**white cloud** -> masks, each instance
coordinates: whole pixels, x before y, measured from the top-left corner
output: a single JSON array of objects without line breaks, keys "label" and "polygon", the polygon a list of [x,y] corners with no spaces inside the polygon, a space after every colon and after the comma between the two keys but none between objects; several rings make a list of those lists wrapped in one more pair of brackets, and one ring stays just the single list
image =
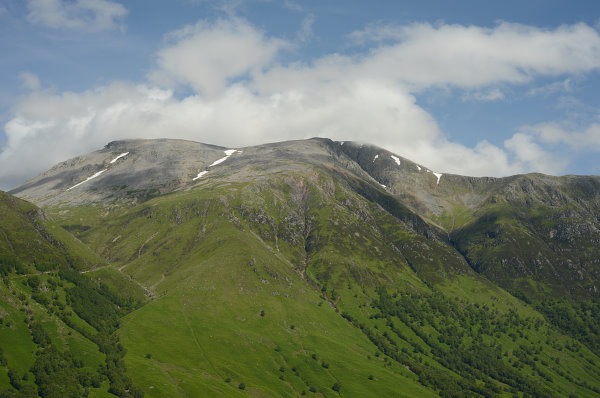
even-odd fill
[{"label": "white cloud", "polygon": [[587,127],[581,130],[565,128],[559,123],[543,123],[531,126],[525,126],[520,129],[520,134],[530,137],[546,144],[555,145],[559,145],[563,148],[569,148],[573,150],[584,151],[596,151],[600,152],[600,124],[594,123]]},{"label": "white cloud", "polygon": [[[441,131],[434,118],[416,103],[414,90],[433,85],[452,85],[464,88],[484,99],[498,99],[504,94],[494,85],[528,81],[538,75],[581,72],[597,68],[599,36],[584,24],[549,31],[517,25],[502,24],[493,29],[452,25],[412,25],[400,30],[403,35],[399,42],[380,46],[366,53],[351,56],[335,54],[316,59],[312,64],[277,64],[279,53],[288,46],[288,42],[268,36],[243,20],[234,18],[187,26],[169,35],[165,47],[158,51],[156,65],[146,84],[115,83],[80,93],[53,93],[35,90],[14,106],[14,117],[5,125],[6,143],[0,155],[0,187],[13,186],[63,160],[101,147],[111,140],[129,138],[182,138],[233,147],[317,136],[374,143],[443,173],[498,176],[530,171],[560,173],[566,166],[567,158],[552,150],[552,144],[576,137],[582,142],[597,142],[597,125],[582,132],[555,132],[543,125],[524,128],[499,147],[484,140],[471,147],[452,141]],[[196,91],[192,94],[174,95],[182,85]],[[473,74],[473,83],[466,78]]]},{"label": "white cloud", "polygon": [[505,141],[505,148],[513,152],[517,162],[521,164],[528,170],[540,171],[549,174],[561,174],[567,165],[568,160],[563,157],[558,157],[537,143],[531,135],[520,133],[515,133],[510,139]]},{"label": "white cloud", "polygon": [[380,74],[409,83],[417,88],[449,84],[464,88],[476,88],[503,82],[512,83],[525,83],[537,76],[555,76],[567,73],[577,73],[598,69],[600,65],[600,36],[596,30],[584,24],[569,25],[550,30],[510,23],[501,23],[492,29],[474,26],[416,24],[398,27],[382,26],[378,27],[372,26],[363,31],[355,32],[352,37],[363,42],[392,40],[392,44],[385,44],[371,51],[363,67],[372,74]]},{"label": "white cloud", "polygon": [[119,3],[108,0],[28,0],[28,4],[29,14],[26,16],[31,23],[53,28],[64,29],[71,29],[85,31],[96,31],[112,29],[120,26],[120,20],[125,17],[128,13],[127,9]]},{"label": "white cloud", "polygon": [[213,23],[202,21],[193,26],[187,26],[169,35],[172,44],[158,52],[157,57],[158,68],[149,74],[150,81],[164,85],[189,85],[202,94],[212,96],[222,92],[227,85],[234,79],[242,77],[246,74],[256,73],[271,63],[279,50],[287,45],[283,40],[268,38],[245,21],[238,19],[224,20],[220,19]]},{"label": "white cloud", "polygon": [[40,80],[38,76],[32,73],[28,72],[20,72],[19,77],[22,82],[23,86],[29,90],[34,91],[38,91],[41,87],[41,85]]}]

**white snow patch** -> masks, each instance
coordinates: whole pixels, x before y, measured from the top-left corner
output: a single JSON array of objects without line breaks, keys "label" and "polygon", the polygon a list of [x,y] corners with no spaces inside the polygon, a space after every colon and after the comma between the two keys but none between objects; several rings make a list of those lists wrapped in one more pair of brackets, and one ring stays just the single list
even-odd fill
[{"label": "white snow patch", "polygon": [[437,183],[439,186],[440,179],[443,174],[442,173],[438,173],[432,172],[437,178]]},{"label": "white snow patch", "polygon": [[395,161],[397,165],[400,165],[401,163],[399,158],[393,155],[391,155],[391,158]]},{"label": "white snow patch", "polygon": [[[227,155],[226,156],[215,161],[210,165],[208,166],[211,167],[217,165],[223,162],[229,158],[230,156],[236,152],[238,152],[236,149],[232,149],[230,150],[226,150],[223,152]],[[238,151],[240,152],[242,151]]]},{"label": "white snow patch", "polygon": [[207,173],[208,173],[208,170],[204,170],[204,171],[199,172],[197,176],[194,179],[193,177],[193,181],[195,181],[200,178]]},{"label": "white snow patch", "polygon": [[344,145],[344,141],[343,141],[339,143],[341,144],[339,145]]},{"label": "white snow patch", "polygon": [[379,184],[384,188],[386,188],[386,185],[383,184]]},{"label": "white snow patch", "polygon": [[85,180],[67,189],[67,191],[68,191],[76,187],[97,177],[107,170],[108,169],[103,169],[105,170],[102,170],[89,177]]},{"label": "white snow patch", "polygon": [[416,166],[419,172],[420,171],[422,170],[420,166],[416,165]]},{"label": "white snow patch", "polygon": [[128,155],[129,153],[130,152],[126,152],[124,153],[123,153],[118,156],[112,160],[111,161],[110,163],[113,164],[119,159]]},{"label": "white snow patch", "polygon": [[373,160],[373,162],[377,159],[379,155],[378,154],[376,155],[375,156]]}]

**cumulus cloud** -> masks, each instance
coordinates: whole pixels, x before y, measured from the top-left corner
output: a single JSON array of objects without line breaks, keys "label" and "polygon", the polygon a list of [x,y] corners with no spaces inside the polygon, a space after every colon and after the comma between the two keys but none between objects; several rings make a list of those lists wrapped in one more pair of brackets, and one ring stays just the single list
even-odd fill
[{"label": "cumulus cloud", "polygon": [[286,44],[283,40],[267,37],[244,20],[238,19],[224,20],[220,19],[213,23],[202,21],[192,26],[187,26],[169,35],[170,45],[159,51],[157,55],[157,69],[150,73],[149,78],[156,83],[169,86],[176,85],[188,85],[204,95],[211,96],[218,94],[237,78],[241,78],[248,74],[255,74],[272,62],[277,54]]},{"label": "cumulus cloud", "polygon": [[52,28],[65,29],[71,29],[85,31],[96,31],[112,29],[120,26],[120,20],[125,17],[128,13],[127,9],[119,3],[108,0],[77,0],[73,1],[61,0],[28,0],[28,12],[27,19],[32,23]]},{"label": "cumulus cloud", "polygon": [[5,124],[6,143],[0,155],[0,186],[11,187],[67,158],[94,150],[115,139],[172,137],[188,139],[232,147],[319,136],[340,140],[355,140],[379,145],[440,172],[473,175],[505,175],[530,171],[561,173],[567,160],[552,159],[548,145],[578,138],[583,143],[597,140],[597,125],[582,132],[552,130],[550,125],[530,126],[519,131],[501,147],[482,140],[472,148],[452,141],[440,129],[434,118],[416,103],[415,92],[424,86],[451,85],[481,95],[480,100],[501,98],[502,93],[494,85],[524,82],[540,76],[588,71],[598,68],[600,36],[586,25],[563,26],[553,31],[503,23],[492,29],[451,25],[412,25],[397,30],[401,35],[366,52],[351,55],[331,54],[307,63],[280,64],[279,55],[288,45],[286,41],[268,36],[244,20],[232,18],[187,26],[168,35],[164,47],[157,52],[156,63],[145,85],[117,82],[80,93],[55,93],[36,89],[15,105],[13,118]]}]

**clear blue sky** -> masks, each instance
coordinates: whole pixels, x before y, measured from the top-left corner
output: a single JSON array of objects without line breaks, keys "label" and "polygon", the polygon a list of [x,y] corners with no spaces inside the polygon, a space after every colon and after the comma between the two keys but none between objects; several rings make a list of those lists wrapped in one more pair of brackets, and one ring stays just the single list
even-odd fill
[{"label": "clear blue sky", "polygon": [[113,139],[140,137],[173,137],[235,147],[272,141],[320,136],[341,140],[359,140],[379,145],[441,172],[475,175],[502,175],[536,171],[554,174],[600,174],[600,1],[422,1],[418,2],[360,1],[60,0],[0,0],[0,189],[12,188],[64,159],[94,150]]}]

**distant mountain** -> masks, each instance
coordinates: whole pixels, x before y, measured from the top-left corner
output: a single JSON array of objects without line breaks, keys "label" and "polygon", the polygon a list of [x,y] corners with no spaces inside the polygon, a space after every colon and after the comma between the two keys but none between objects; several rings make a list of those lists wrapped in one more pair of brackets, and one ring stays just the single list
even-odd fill
[{"label": "distant mountain", "polygon": [[116,332],[127,351],[123,361],[132,384],[130,391],[109,377],[112,392],[153,396],[298,396],[502,396],[595,396],[600,393],[600,301],[598,297],[600,258],[600,176],[554,177],[536,174],[499,178],[479,178],[442,174],[375,146],[316,138],[241,148],[224,148],[181,140],[132,140],[112,142],[99,151],[61,163],[10,192],[43,208],[46,217],[108,264],[91,267],[123,276],[146,294],[148,302],[141,307],[131,305]]}]

